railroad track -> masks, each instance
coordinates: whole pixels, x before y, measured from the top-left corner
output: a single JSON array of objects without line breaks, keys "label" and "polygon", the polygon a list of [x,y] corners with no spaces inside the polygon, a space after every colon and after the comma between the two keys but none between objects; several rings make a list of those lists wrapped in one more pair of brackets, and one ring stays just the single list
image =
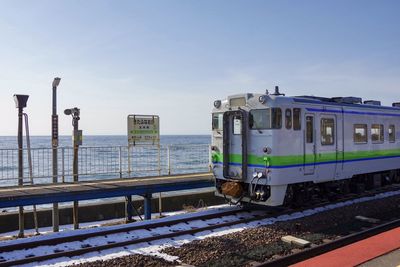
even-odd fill
[{"label": "railroad track", "polygon": [[[87,253],[106,250],[111,248],[124,247],[130,245],[149,242],[162,239],[169,239],[185,235],[193,235],[200,232],[213,230],[240,224],[260,221],[270,218],[277,218],[302,211],[329,205],[340,202],[356,198],[350,195],[333,202],[320,202],[317,204],[297,210],[287,209],[283,209],[264,211],[253,211],[246,209],[238,209],[200,215],[194,213],[193,216],[175,219],[150,222],[146,224],[136,225],[138,224],[128,225],[120,228],[106,229],[68,236],[63,236],[39,240],[35,240],[34,238],[30,241],[0,246],[0,266],[12,266],[44,261],[64,257],[70,257],[79,256]],[[389,191],[391,191],[387,188],[364,193],[361,198],[370,196]],[[41,245],[51,248],[51,251],[39,253]],[[146,231],[147,235],[143,236],[139,236],[135,235],[135,231]],[[68,246],[72,242],[79,242],[80,248]],[[102,238],[101,243],[97,239],[95,244],[91,244],[91,238]],[[156,233],[159,228],[164,228],[163,233]],[[395,189],[399,190],[399,186],[390,189]],[[201,226],[195,222],[201,222]],[[262,266],[273,266],[271,265],[259,265]],[[10,253],[13,255],[6,255]]]},{"label": "railroad track", "polygon": [[[228,227],[237,224],[246,223],[273,216],[267,213],[262,215],[243,209],[220,212],[219,213],[193,216],[189,218],[181,218],[174,220],[155,222],[143,225],[134,225],[120,229],[103,230],[84,234],[47,239],[7,245],[0,248],[0,266],[13,266],[59,258],[64,257],[72,257],[82,255],[90,252],[106,250],[111,248],[120,247],[167,238],[172,238],[183,235],[191,235],[200,232],[224,227]],[[52,251],[47,251],[45,255],[35,255],[34,250],[43,246],[59,246],[66,243],[65,249],[56,248]],[[162,234],[151,234],[151,231],[158,228],[175,226],[181,224],[182,230],[171,229],[170,232]],[[132,236],[132,232],[140,230],[149,231],[149,236],[141,237],[137,238]],[[122,241],[107,240],[110,235],[123,235],[130,239]],[[20,258],[6,259],[5,254],[11,251],[14,256],[19,254],[18,251],[25,251],[19,255],[25,255],[25,257]],[[96,245],[90,244],[90,238],[97,238],[104,237],[104,244]],[[81,242],[81,248],[77,249],[68,249],[68,242]],[[189,224],[193,222],[200,220],[208,226],[198,227]],[[26,249],[30,249],[32,253],[26,254]]]}]

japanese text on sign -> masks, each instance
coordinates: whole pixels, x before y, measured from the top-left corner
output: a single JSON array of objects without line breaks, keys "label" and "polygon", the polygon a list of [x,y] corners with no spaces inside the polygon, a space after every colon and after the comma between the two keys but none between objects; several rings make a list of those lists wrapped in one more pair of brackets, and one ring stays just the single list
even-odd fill
[{"label": "japanese text on sign", "polygon": [[128,115],[128,145],[152,145],[159,144],[159,116],[155,115]]}]

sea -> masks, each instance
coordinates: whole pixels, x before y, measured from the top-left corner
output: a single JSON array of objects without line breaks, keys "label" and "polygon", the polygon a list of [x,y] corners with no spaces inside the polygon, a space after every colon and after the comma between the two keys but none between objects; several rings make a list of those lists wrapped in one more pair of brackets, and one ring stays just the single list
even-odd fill
[{"label": "sea", "polygon": [[[160,141],[161,145],[187,145],[206,144],[210,144],[211,140],[211,135],[160,135]],[[128,140],[126,135],[89,135],[83,137],[83,146],[128,146]],[[31,136],[30,138],[31,148],[51,148],[51,136]],[[17,137],[15,136],[0,136],[0,148],[7,149],[13,149],[18,148]],[[68,146],[72,146],[72,136],[59,136],[59,147]],[[24,145],[26,145],[26,141],[24,136]]]}]

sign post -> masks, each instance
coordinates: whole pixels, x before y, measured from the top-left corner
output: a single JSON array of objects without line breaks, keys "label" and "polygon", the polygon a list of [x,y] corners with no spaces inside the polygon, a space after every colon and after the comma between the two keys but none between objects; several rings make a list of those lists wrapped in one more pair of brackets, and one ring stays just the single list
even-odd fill
[{"label": "sign post", "polygon": [[[53,175],[52,180],[53,183],[58,183],[58,126],[57,103],[57,88],[59,85],[61,78],[57,77],[53,79],[52,88],[52,115],[51,119],[52,125],[52,129],[51,133],[52,139],[52,171]],[[53,203],[52,217],[53,229],[54,233],[59,231],[59,212],[58,203]]]},{"label": "sign post", "polygon": [[[133,146],[157,145],[158,151],[158,167],[159,175],[161,175],[160,144],[160,135],[159,124],[160,120],[158,115],[138,115],[128,115],[127,121],[128,135],[128,158],[129,170],[131,169],[130,162],[130,147]],[[151,194],[144,194],[145,208],[145,219],[151,219]],[[133,215],[128,212],[132,209],[128,209],[132,203],[129,203],[130,196],[126,196],[126,202],[127,220],[128,222]],[[161,193],[159,193],[159,211],[161,217],[162,209],[162,202]]]}]

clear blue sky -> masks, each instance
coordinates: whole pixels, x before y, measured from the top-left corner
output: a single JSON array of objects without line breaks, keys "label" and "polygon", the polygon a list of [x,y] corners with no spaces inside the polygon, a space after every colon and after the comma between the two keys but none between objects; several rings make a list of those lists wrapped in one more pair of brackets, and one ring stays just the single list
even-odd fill
[{"label": "clear blue sky", "polygon": [[31,133],[35,135],[50,135],[51,83],[54,76],[62,77],[58,92],[60,124],[60,134],[71,134],[71,118],[61,114],[65,108],[76,106],[81,108],[81,126],[86,134],[126,134],[126,116],[133,113],[161,115],[161,134],[208,134],[210,130],[210,113],[213,101],[234,93],[249,92],[260,92],[279,84],[282,91],[290,95],[310,94],[328,96],[354,95],[369,99],[381,99],[385,105],[400,100],[400,1],[170,1],[16,1],[0,1],[0,109],[2,121],[0,135],[16,135],[16,110],[11,96],[15,93],[30,94],[27,111],[30,115]]}]

